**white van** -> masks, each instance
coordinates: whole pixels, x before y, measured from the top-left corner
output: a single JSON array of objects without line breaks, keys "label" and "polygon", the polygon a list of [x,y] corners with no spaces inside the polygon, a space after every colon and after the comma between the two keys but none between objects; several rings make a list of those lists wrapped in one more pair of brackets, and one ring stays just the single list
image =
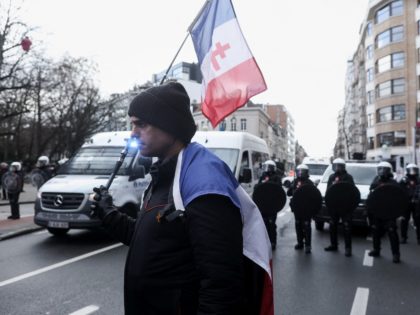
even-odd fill
[{"label": "white van", "polygon": [[246,132],[224,131],[197,131],[191,142],[196,142],[201,144],[206,147],[215,154],[227,164],[239,182],[249,194],[252,194],[255,184],[257,184],[259,179],[262,174],[262,163],[269,159],[269,152],[268,147],[265,141],[258,137]]},{"label": "white van", "polygon": [[321,180],[325,171],[330,164],[331,164],[329,159],[327,158],[323,158],[305,157],[303,160],[302,164],[303,164],[307,165],[309,169],[310,179],[310,180],[316,184],[318,184]]},{"label": "white van", "polygon": [[[36,224],[47,228],[49,232],[55,235],[63,235],[73,228],[79,229],[99,227],[102,221],[91,215],[89,196],[93,188],[106,184],[119,158],[121,153],[130,137],[131,132],[125,131],[123,132],[106,132],[93,135],[76,153],[73,157],[60,167],[57,175],[42,185],[38,192],[35,204],[35,215],[34,220]],[[136,217],[141,201],[141,196],[151,179],[149,171],[153,159],[140,156],[136,147],[131,147],[109,190],[113,197],[114,205],[118,207],[124,206],[124,210],[131,216]]]}]

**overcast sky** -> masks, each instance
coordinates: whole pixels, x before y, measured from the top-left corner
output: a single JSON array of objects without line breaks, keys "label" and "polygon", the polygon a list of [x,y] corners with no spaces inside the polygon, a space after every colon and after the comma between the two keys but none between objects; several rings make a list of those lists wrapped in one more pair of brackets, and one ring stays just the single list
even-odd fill
[{"label": "overcast sky", "polygon": [[[248,1],[232,0],[237,17],[245,37],[266,79],[268,90],[252,99],[256,103],[285,104],[295,121],[296,138],[311,156],[330,156],[337,136],[337,115],[345,100],[344,87],[346,64],[356,49],[359,38],[359,29],[367,11],[368,0],[270,0]],[[42,41],[48,55],[57,58],[65,54],[87,57],[97,63],[99,72],[98,81],[103,96],[127,91],[135,84],[140,84],[150,80],[152,74],[166,69],[185,36],[188,27],[203,4],[204,0],[27,0],[23,5],[23,19],[30,25],[39,27],[33,39],[35,46],[37,40]],[[190,37],[176,61],[197,62]]]}]

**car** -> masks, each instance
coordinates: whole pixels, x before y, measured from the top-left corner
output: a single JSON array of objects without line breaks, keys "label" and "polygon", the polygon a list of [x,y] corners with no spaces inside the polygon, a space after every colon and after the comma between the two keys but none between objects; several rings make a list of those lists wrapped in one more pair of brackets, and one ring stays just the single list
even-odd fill
[{"label": "car", "polygon": [[[377,163],[372,161],[366,162],[357,161],[359,162],[346,162],[346,169],[349,174],[353,176],[354,182],[360,193],[360,203],[353,213],[352,223],[357,226],[361,226],[368,227],[367,215],[366,200],[369,193],[369,189],[372,182],[377,174]],[[314,217],[315,225],[317,230],[323,230],[325,222],[329,222],[330,218],[324,201],[323,201],[321,210]],[[327,188],[328,178],[333,172],[331,164],[326,169],[320,182],[317,187],[321,193],[324,199]]]}]

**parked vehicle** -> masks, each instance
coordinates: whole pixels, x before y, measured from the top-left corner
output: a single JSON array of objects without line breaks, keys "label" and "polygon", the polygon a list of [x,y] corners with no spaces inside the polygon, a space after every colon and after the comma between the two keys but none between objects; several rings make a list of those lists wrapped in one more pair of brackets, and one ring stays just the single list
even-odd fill
[{"label": "parked vehicle", "polygon": [[[302,164],[304,164],[308,166],[309,170],[310,179],[315,185],[319,185],[318,184],[322,178],[325,171],[330,164],[330,163],[329,159],[325,158],[324,158],[305,157],[302,162]],[[289,187],[292,182],[293,182],[294,178],[294,176],[287,176],[282,179],[282,183],[285,187]]]},{"label": "parked vehicle", "polygon": [[[354,225],[363,226],[368,226],[367,217],[366,199],[369,193],[369,188],[373,180],[377,174],[377,162],[368,162],[364,163],[359,161],[360,162],[346,162],[346,169],[349,174],[352,175],[356,186],[359,189],[361,200],[358,206],[353,213],[353,219],[352,221]],[[323,230],[325,222],[329,222],[330,218],[324,201],[321,210],[314,218],[317,231],[318,230]],[[332,164],[327,167],[320,182],[317,186],[324,199],[327,188],[328,177],[333,173]]]},{"label": "parked vehicle", "polygon": [[[95,134],[81,147],[73,157],[60,167],[58,174],[49,180],[39,189],[35,204],[35,215],[34,220],[36,224],[47,228],[49,232],[55,235],[64,235],[71,229],[95,228],[101,225],[101,221],[91,214],[89,197],[93,188],[106,184],[122,151],[130,137],[130,132],[126,132],[108,132]],[[133,217],[137,216],[142,194],[151,179],[149,171],[153,159],[140,156],[136,147],[131,147],[109,190],[116,207],[124,207],[126,213]]]},{"label": "parked vehicle", "polygon": [[245,132],[213,131],[197,131],[192,140],[206,147],[226,163],[234,174],[237,179],[248,193],[252,194],[254,188],[262,174],[262,163],[269,159],[269,152],[268,147],[265,141],[249,133]]}]

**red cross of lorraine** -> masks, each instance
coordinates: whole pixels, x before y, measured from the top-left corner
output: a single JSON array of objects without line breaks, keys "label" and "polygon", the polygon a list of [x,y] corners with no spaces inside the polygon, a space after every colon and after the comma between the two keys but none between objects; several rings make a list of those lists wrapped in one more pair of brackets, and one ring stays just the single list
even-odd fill
[{"label": "red cross of lorraine", "polygon": [[230,49],[230,45],[228,43],[224,45],[220,45],[222,44],[219,42],[216,43],[216,48],[211,54],[211,62],[213,66],[213,67],[217,72],[220,68],[220,66],[216,58],[218,56],[220,56],[221,59],[224,59],[226,56],[225,51],[229,49]]}]

